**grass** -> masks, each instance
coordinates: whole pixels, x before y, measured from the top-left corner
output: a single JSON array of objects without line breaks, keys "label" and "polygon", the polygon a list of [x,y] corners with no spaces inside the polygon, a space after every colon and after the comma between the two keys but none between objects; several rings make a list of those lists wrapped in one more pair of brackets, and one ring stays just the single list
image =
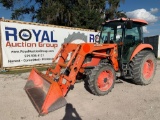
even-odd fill
[{"label": "grass", "polygon": [[[0,72],[0,74],[18,74],[30,72],[32,68],[27,68],[29,69],[22,69],[16,70],[4,71]],[[39,67],[41,68],[36,68],[37,70],[42,71],[46,71],[48,67]]]},{"label": "grass", "polygon": [[[0,71],[0,74],[17,74],[26,73],[31,71],[33,67],[27,67],[29,68],[26,68],[22,69],[24,68],[18,69],[12,69],[4,71]],[[52,67],[50,66],[52,65],[40,66],[33,66],[39,71],[46,71],[48,67],[49,67],[53,68],[54,68],[56,64],[53,64]]]},{"label": "grass", "polygon": [[157,58],[157,60],[160,60],[160,58]]}]

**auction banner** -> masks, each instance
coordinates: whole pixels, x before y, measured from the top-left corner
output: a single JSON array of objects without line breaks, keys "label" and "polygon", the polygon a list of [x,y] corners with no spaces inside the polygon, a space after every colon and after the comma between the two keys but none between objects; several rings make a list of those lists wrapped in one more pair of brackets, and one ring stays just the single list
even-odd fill
[{"label": "auction banner", "polygon": [[94,42],[94,36],[98,33],[90,31],[77,30],[65,28],[60,28],[49,26],[32,25],[26,24],[17,23],[5,22],[0,22],[1,28],[2,57],[3,63],[2,67],[10,67],[27,65],[44,64],[52,63],[52,60],[60,48],[61,44],[69,42],[75,43],[90,42]]}]

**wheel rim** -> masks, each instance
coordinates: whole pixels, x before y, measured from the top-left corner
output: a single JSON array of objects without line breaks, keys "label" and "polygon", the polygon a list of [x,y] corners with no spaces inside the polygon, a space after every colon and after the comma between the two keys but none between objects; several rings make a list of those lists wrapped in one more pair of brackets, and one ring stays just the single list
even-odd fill
[{"label": "wheel rim", "polygon": [[108,71],[103,71],[99,74],[97,82],[98,88],[102,91],[106,91],[110,89],[113,83],[113,78],[114,80],[113,73],[111,71],[107,70]]},{"label": "wheel rim", "polygon": [[147,80],[152,77],[154,70],[154,64],[152,60],[149,60],[145,61],[143,68],[143,75],[146,80]]}]

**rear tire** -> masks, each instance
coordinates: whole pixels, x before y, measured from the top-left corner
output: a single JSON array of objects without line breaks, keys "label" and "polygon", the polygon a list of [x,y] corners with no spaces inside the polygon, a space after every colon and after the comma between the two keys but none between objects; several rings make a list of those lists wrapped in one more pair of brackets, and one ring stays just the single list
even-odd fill
[{"label": "rear tire", "polygon": [[151,83],[154,77],[156,68],[156,59],[154,55],[151,51],[146,50],[142,50],[144,51],[141,51],[135,56],[131,62],[130,67],[131,65],[131,73],[133,76],[133,81],[135,84],[142,85],[147,85]]},{"label": "rear tire", "polygon": [[97,66],[93,69],[92,69],[90,73],[88,82],[89,86],[90,89],[92,93],[96,95],[101,96],[108,94],[114,87],[115,79],[116,79],[116,75],[114,70],[112,66],[108,64],[107,65],[105,64],[100,64]]}]

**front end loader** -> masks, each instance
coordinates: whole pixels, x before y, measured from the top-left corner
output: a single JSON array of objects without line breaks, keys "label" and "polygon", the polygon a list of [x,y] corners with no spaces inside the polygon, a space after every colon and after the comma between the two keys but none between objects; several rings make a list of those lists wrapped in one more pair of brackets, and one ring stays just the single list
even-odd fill
[{"label": "front end loader", "polygon": [[[108,45],[106,44],[102,45],[98,45],[98,46],[93,43],[89,43],[77,44],[70,43],[68,44],[63,44],[62,47],[53,60],[53,64],[58,58],[58,62],[56,64],[55,68],[50,67],[46,72],[46,74],[44,74],[33,68],[30,74],[29,78],[25,87],[25,90],[30,98],[35,107],[40,114],[41,115],[47,114],[47,113],[55,110],[65,105],[66,103],[65,96],[67,93],[71,85],[75,85],[74,84],[76,80],[76,77],[78,73],[84,73],[85,69],[85,68],[90,67],[97,66],[101,60],[102,59],[104,59],[109,56],[114,64],[114,68],[117,72],[118,68],[118,66],[117,55],[118,57],[116,44]],[[90,62],[88,63],[84,63],[85,57],[85,56],[89,54],[90,54],[94,55],[94,59]],[[70,60],[68,62],[67,59],[69,53],[72,53]],[[105,53],[107,49],[111,50],[109,54]]]},{"label": "front end loader", "polygon": [[[77,76],[81,76],[85,75],[87,79],[88,86],[93,94],[100,96],[108,94],[114,86],[115,80],[119,77],[123,77],[126,79],[132,79],[134,83],[142,85],[146,85],[150,83],[153,79],[155,73],[156,63],[155,57],[152,51],[153,47],[151,45],[143,43],[142,27],[148,23],[143,20],[120,18],[122,19],[111,20],[113,21],[107,21],[102,25],[102,29],[99,37],[100,37],[99,43],[80,43],[82,44],[67,43],[63,44],[58,52],[54,58],[52,62],[52,66],[47,69],[46,73],[43,73],[34,68],[31,71],[27,82],[24,88],[30,99],[40,115],[44,115],[50,112],[60,108],[66,105],[65,95],[69,92],[70,87],[74,85],[77,79]],[[70,56],[69,60],[66,59]]]}]

